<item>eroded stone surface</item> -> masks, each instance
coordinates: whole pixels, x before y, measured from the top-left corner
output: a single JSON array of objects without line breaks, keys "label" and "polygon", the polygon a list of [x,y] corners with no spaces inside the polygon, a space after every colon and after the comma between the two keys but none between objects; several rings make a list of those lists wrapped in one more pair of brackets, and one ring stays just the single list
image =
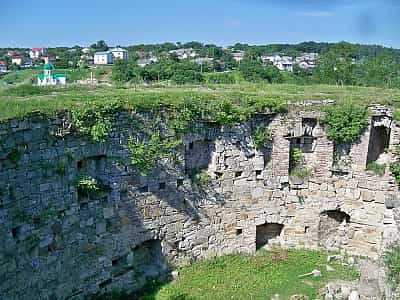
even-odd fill
[{"label": "eroded stone surface", "polygon": [[[0,294],[9,299],[66,299],[81,299],[86,295],[118,288],[139,289],[147,278],[166,273],[171,263],[184,263],[194,259],[234,252],[253,253],[257,247],[257,227],[266,224],[279,224],[280,232],[272,237],[263,240],[263,248],[271,246],[316,248],[327,247],[376,259],[389,244],[399,239],[400,209],[396,203],[400,197],[397,186],[388,172],[380,177],[365,171],[370,143],[369,127],[358,141],[342,153],[345,169],[333,168],[334,146],[319,123],[320,111],[292,111],[288,114],[257,116],[253,120],[236,126],[220,128],[206,124],[195,134],[186,134],[183,147],[176,151],[177,163],[163,161],[145,178],[131,168],[127,140],[129,136],[136,134],[131,123],[139,116],[120,112],[113,131],[105,143],[94,143],[83,137],[72,134],[66,118],[45,119],[40,116],[0,123],[0,279]],[[294,142],[304,148],[306,165],[312,172],[310,178],[301,182],[289,180],[289,151],[291,143]],[[108,187],[107,192],[92,198],[79,195],[72,181],[81,173],[94,177]],[[268,126],[273,133],[273,144],[261,150],[256,150],[251,139],[252,129],[257,126]],[[205,167],[212,180],[209,186],[201,189],[190,181],[190,169]],[[389,148],[398,145],[400,140],[400,128],[395,123],[385,121],[378,124],[391,126]],[[327,211],[344,212],[350,218],[337,222],[323,223]],[[392,117],[386,108],[377,107],[374,115]],[[336,233],[335,238],[321,236],[325,233]],[[10,161],[10,155],[18,158],[17,162]]]}]

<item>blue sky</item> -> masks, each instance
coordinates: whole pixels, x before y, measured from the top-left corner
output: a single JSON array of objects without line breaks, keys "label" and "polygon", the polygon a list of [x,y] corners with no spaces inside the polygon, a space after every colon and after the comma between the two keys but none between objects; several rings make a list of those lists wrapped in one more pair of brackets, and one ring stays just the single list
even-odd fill
[{"label": "blue sky", "polygon": [[0,47],[28,47],[74,45],[88,45],[102,38],[110,45],[126,45],[144,43],[187,41],[194,40],[226,45],[238,42],[254,44],[279,43],[293,43],[312,40],[319,41],[346,41],[371,44],[379,44],[400,48],[400,0],[279,0],[275,1],[263,0],[202,0],[196,1],[152,0],[148,1],[126,0],[99,0],[95,1],[85,0],[63,0],[59,1],[49,0],[0,0]]}]

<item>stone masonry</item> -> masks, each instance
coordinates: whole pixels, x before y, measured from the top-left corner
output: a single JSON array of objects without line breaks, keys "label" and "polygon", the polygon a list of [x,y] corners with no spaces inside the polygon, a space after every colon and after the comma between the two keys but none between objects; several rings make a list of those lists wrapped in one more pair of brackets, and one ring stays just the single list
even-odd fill
[{"label": "stone masonry", "polygon": [[[370,126],[353,145],[341,145],[339,157],[334,160],[334,143],[328,139],[319,121],[321,114],[318,110],[296,108],[285,114],[258,114],[250,121],[230,127],[199,122],[199,130],[184,137],[184,145],[177,150],[177,164],[163,159],[148,176],[142,176],[131,167],[127,139],[136,135],[133,122],[141,118],[133,112],[118,113],[112,132],[104,143],[95,143],[72,132],[67,113],[48,118],[37,114],[0,123],[0,299],[83,299],[89,295],[114,289],[137,290],[150,278],[162,276],[175,264],[212,256],[235,252],[253,253],[258,248],[279,247],[328,248],[377,259],[388,245],[399,239],[400,211],[399,189],[389,171],[381,177],[365,170],[368,157],[377,157],[382,148],[370,142],[371,127],[386,126],[385,130],[375,131],[390,133],[389,149],[400,144],[400,126],[393,121],[389,107],[373,106]],[[108,188],[92,199],[78,193],[73,181],[80,175],[90,175]],[[304,154],[306,167],[311,172],[309,178],[293,178],[289,173],[290,147],[299,147]],[[257,151],[252,139],[252,131],[259,126],[268,127],[273,134],[273,143]],[[198,168],[205,168],[212,181],[205,187],[200,187],[191,181],[190,172]]]}]

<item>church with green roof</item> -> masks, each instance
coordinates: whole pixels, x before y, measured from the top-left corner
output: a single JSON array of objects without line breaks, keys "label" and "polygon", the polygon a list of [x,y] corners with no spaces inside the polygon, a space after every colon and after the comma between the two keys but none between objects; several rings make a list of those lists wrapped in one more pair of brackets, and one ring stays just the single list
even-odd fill
[{"label": "church with green roof", "polygon": [[37,79],[37,83],[39,86],[54,85],[65,85],[66,83],[66,73],[57,73],[53,72],[54,68],[50,63],[48,63],[43,66],[43,73],[38,75]]}]

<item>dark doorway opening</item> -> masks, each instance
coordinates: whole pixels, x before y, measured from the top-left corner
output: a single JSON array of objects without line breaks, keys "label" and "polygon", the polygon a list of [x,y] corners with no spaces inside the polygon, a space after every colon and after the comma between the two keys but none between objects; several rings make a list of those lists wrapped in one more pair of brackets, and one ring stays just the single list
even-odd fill
[{"label": "dark doorway opening", "polygon": [[367,164],[376,161],[383,152],[389,147],[390,137],[390,128],[388,128],[384,126],[373,126],[371,127],[370,136],[368,150],[367,160]]},{"label": "dark doorway opening", "polygon": [[271,244],[271,242],[276,241],[278,237],[279,238],[281,233],[284,226],[283,224],[275,223],[267,223],[260,225],[256,226],[256,248],[257,250]]}]

